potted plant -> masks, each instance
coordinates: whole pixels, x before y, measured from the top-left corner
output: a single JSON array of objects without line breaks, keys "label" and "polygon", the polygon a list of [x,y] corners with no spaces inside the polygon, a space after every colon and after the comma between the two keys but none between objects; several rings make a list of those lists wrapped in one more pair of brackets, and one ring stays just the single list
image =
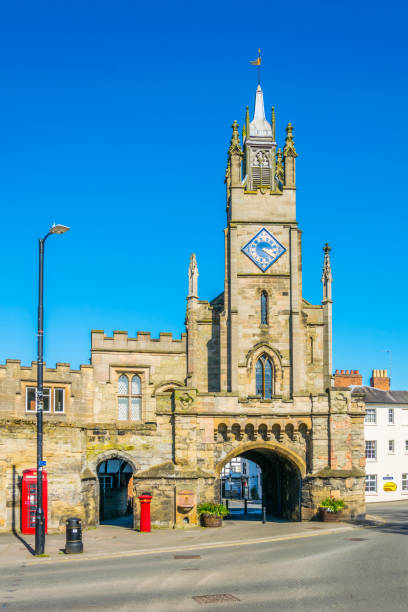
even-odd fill
[{"label": "potted plant", "polygon": [[341,519],[343,514],[342,511],[345,507],[344,500],[335,498],[331,496],[332,497],[327,498],[321,502],[319,510],[320,510],[320,520],[327,522],[332,522],[337,521]]},{"label": "potted plant", "polygon": [[222,525],[223,517],[229,514],[227,507],[222,504],[206,503],[202,503],[197,506],[197,511],[200,516],[202,520],[205,527],[221,527]]}]

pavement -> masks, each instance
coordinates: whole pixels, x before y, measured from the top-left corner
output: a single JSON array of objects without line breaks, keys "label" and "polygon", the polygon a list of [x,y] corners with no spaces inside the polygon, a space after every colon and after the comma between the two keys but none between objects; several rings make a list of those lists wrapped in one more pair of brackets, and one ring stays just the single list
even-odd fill
[{"label": "pavement", "polygon": [[141,533],[133,529],[128,520],[116,521],[116,524],[103,524],[96,528],[83,529],[84,553],[67,556],[64,552],[65,544],[65,534],[51,534],[46,536],[45,557],[40,558],[33,556],[34,535],[22,535],[18,533],[10,533],[0,534],[0,565],[18,564],[22,562],[43,563],[50,561],[65,561],[77,559],[93,559],[124,556],[146,555],[164,552],[175,552],[213,547],[234,546],[287,539],[312,537],[336,531],[353,529],[355,525],[346,523],[292,522],[279,519],[270,519],[263,525],[260,519],[256,521],[250,516],[247,521],[244,516],[234,512],[232,520],[225,520],[222,528],[208,528],[198,527],[182,529],[154,529],[149,533]]},{"label": "pavement", "polygon": [[34,556],[34,535],[23,535],[17,532],[0,534],[0,566],[30,561],[36,563],[44,563],[48,561],[64,561],[76,559],[93,559],[113,557],[157,554],[163,552],[173,552],[215,547],[232,546],[313,537],[329,534],[339,530],[348,530],[360,527],[382,527],[384,531],[398,532],[407,522],[407,502],[377,503],[369,504],[366,520],[357,522],[322,523],[317,521],[305,522],[293,522],[269,517],[264,525],[261,519],[260,505],[248,504],[248,514],[244,514],[242,501],[229,501],[230,516],[224,523],[222,528],[210,528],[196,527],[181,529],[154,529],[149,533],[141,533],[133,528],[131,516],[113,520],[96,528],[83,529],[83,537],[84,553],[72,555],[65,555],[65,533],[54,533],[46,536],[45,557],[39,558]]}]

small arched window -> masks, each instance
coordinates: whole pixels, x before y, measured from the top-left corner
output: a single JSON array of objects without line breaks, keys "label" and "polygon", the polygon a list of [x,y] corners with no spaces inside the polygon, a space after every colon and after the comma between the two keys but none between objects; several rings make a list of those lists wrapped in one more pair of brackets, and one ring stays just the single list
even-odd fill
[{"label": "small arched window", "polygon": [[272,399],[274,378],[273,375],[273,367],[272,363],[270,359],[266,354],[262,354],[259,358],[256,364],[256,395],[258,395],[263,399]]},{"label": "small arched window", "polygon": [[141,403],[142,399],[141,386],[141,378],[137,375],[129,376],[122,374],[118,380],[118,420],[129,420],[136,421],[141,420]]},{"label": "small arched window", "polygon": [[266,291],[262,291],[261,296],[261,325],[268,325],[268,295]]}]

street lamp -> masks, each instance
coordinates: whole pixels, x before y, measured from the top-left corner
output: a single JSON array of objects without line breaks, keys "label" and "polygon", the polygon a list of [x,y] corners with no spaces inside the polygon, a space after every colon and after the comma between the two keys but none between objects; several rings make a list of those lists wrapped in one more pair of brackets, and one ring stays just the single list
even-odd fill
[{"label": "street lamp", "polygon": [[44,334],[43,329],[43,287],[44,265],[44,244],[47,238],[51,234],[61,234],[67,232],[70,228],[63,225],[58,225],[54,223],[44,238],[39,240],[39,292],[38,315],[38,323],[37,382],[36,402],[37,412],[37,499],[35,519],[35,555],[40,555],[44,554],[45,535],[45,525],[42,494],[43,484],[43,410],[43,338]]}]

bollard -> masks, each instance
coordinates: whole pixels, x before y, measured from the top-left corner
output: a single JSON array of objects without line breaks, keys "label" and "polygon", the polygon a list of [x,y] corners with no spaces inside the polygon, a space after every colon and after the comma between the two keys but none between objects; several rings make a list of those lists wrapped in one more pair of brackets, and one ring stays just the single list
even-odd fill
[{"label": "bollard", "polygon": [[244,502],[244,514],[247,515],[247,499],[245,499]]},{"label": "bollard", "polygon": [[266,506],[263,506],[262,509],[262,523],[265,524],[266,522]]},{"label": "bollard", "polygon": [[71,517],[66,520],[66,537],[65,554],[83,553],[82,533],[81,518]]},{"label": "bollard", "polygon": [[229,501],[226,497],[225,502],[225,504],[228,511],[229,509]]},{"label": "bollard", "polygon": [[140,510],[140,532],[150,532],[151,530],[150,509],[150,505],[152,496],[148,494],[143,494],[139,496],[141,509]]}]

